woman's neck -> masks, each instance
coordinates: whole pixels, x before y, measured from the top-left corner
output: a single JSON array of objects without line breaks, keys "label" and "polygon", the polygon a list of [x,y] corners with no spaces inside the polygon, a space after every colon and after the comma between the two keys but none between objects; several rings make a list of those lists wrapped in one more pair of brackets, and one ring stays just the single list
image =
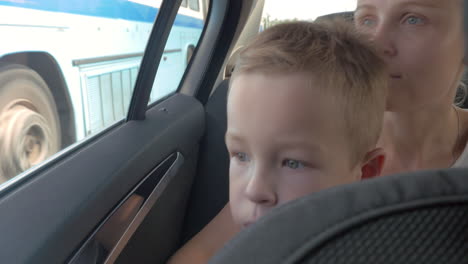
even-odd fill
[{"label": "woman's neck", "polygon": [[385,111],[383,129],[378,145],[386,150],[387,154],[387,161],[384,170],[384,174],[388,174],[409,171],[425,169],[443,168],[450,167],[456,160],[460,154],[459,148],[461,128],[459,115],[455,107],[448,105],[443,107],[421,108],[417,110],[405,111]]}]

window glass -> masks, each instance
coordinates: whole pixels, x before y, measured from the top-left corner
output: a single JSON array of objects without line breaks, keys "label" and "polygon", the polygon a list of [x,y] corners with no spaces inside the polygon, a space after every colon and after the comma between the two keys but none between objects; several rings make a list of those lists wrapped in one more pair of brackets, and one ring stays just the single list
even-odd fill
[{"label": "window glass", "polygon": [[187,7],[187,0],[183,0],[181,4],[182,7]]},{"label": "window glass", "polygon": [[[2,62],[0,66],[0,185],[4,185],[21,173],[39,165],[56,153],[64,148],[93,135],[124,119],[127,113],[141,61],[153,24],[163,0],[82,0],[52,1],[38,0],[36,1],[0,1],[0,31],[3,37],[0,55]],[[186,66],[189,47],[196,46],[203,24],[203,17],[187,13],[188,9],[183,7],[177,17],[160,66],[157,80],[158,86],[153,90],[152,99],[160,97],[176,86]]]},{"label": "window glass", "polygon": [[265,5],[263,11],[262,20],[260,28],[262,30],[276,24],[290,21],[301,20],[313,21],[322,16],[341,12],[352,11],[356,8],[357,2],[356,0],[337,0],[321,1],[299,0],[290,0],[286,1],[278,0],[265,0]]},{"label": "window glass", "polygon": [[188,2],[190,9],[191,9],[195,11],[199,11],[200,9],[199,4],[199,0],[188,0]]},{"label": "window glass", "polygon": [[194,12],[191,10],[184,8],[180,8],[166,44],[164,51],[155,80],[151,94],[149,104],[155,102],[163,97],[176,91],[187,66],[190,60],[194,50],[197,45],[203,29],[204,23],[204,18],[201,12]]}]

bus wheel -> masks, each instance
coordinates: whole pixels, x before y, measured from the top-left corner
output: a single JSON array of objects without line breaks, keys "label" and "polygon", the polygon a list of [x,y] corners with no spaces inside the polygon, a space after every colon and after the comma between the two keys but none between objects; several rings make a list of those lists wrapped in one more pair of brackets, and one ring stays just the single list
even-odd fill
[{"label": "bus wheel", "polygon": [[36,72],[29,68],[19,65],[2,65],[0,68],[0,183],[3,181],[13,177],[25,170],[40,163],[60,149],[61,142],[61,136],[59,118],[56,105],[52,95],[46,83]]}]

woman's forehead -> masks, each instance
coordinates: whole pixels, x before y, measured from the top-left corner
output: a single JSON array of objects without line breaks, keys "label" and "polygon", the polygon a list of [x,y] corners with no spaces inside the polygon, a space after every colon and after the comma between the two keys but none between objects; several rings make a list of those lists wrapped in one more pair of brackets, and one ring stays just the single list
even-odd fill
[{"label": "woman's forehead", "polygon": [[389,0],[357,0],[357,6],[364,6],[364,5],[376,7],[383,6],[391,7],[398,6],[408,6],[406,5],[421,6],[434,7],[443,8],[448,6],[452,6],[460,4],[462,2],[459,0]]}]

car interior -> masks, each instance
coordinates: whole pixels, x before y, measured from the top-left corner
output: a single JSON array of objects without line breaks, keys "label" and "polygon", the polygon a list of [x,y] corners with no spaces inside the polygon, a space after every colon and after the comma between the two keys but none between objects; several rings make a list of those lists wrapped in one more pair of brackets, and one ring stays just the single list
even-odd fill
[{"label": "car interior", "polygon": [[[192,55],[177,92],[148,105],[151,90],[165,46],[163,39],[167,39],[182,0],[163,1],[143,58],[126,119],[77,145],[72,145],[47,163],[34,169],[0,193],[1,228],[0,253],[2,263],[165,263],[172,254],[206,225],[227,204],[229,160],[224,138],[227,125],[226,109],[229,78],[236,52],[258,32],[264,0],[211,0],[202,36]],[[337,187],[288,203],[242,232],[212,259],[211,263],[464,263],[468,258],[468,170],[448,169],[443,170],[395,175]],[[352,19],[352,13],[347,12],[320,17],[326,19],[337,15]]]},{"label": "car interior", "polygon": [[[242,46],[242,30],[250,26],[255,36],[261,16],[251,16],[262,12],[263,1],[250,0],[240,1],[211,1],[202,35],[180,84],[178,91],[148,106],[149,96],[165,44],[161,39],[167,39],[182,0],[163,2],[156,20],[143,58],[126,119],[113,125],[96,135],[59,153],[48,162],[29,171],[25,177],[19,177],[0,193],[1,226],[2,234],[0,253],[3,263],[136,263],[164,263],[182,243],[199,230],[220,208],[227,200],[227,164],[223,164],[224,158],[213,153],[211,148],[218,148],[222,156],[224,144],[211,143],[211,129],[216,129],[219,125],[209,113],[223,108],[223,104],[207,103],[214,87],[225,85],[223,69],[226,65],[229,52],[235,49],[235,43]],[[130,208],[131,213],[123,220],[119,208]],[[108,222],[117,223],[117,227],[110,232]],[[216,181],[205,184],[212,179]]]},{"label": "car interior", "polygon": [[[446,169],[434,171],[424,171],[381,177],[357,183],[335,187],[289,203],[261,219],[251,227],[242,232],[226,245],[209,263],[371,263],[464,263],[468,257],[468,185],[466,169]],[[352,20],[352,12],[344,12],[320,17],[319,19],[332,19],[337,16]],[[466,109],[466,98],[458,98],[461,107]],[[468,7],[465,3],[465,16],[468,15]],[[465,37],[468,31],[465,26]]]}]

